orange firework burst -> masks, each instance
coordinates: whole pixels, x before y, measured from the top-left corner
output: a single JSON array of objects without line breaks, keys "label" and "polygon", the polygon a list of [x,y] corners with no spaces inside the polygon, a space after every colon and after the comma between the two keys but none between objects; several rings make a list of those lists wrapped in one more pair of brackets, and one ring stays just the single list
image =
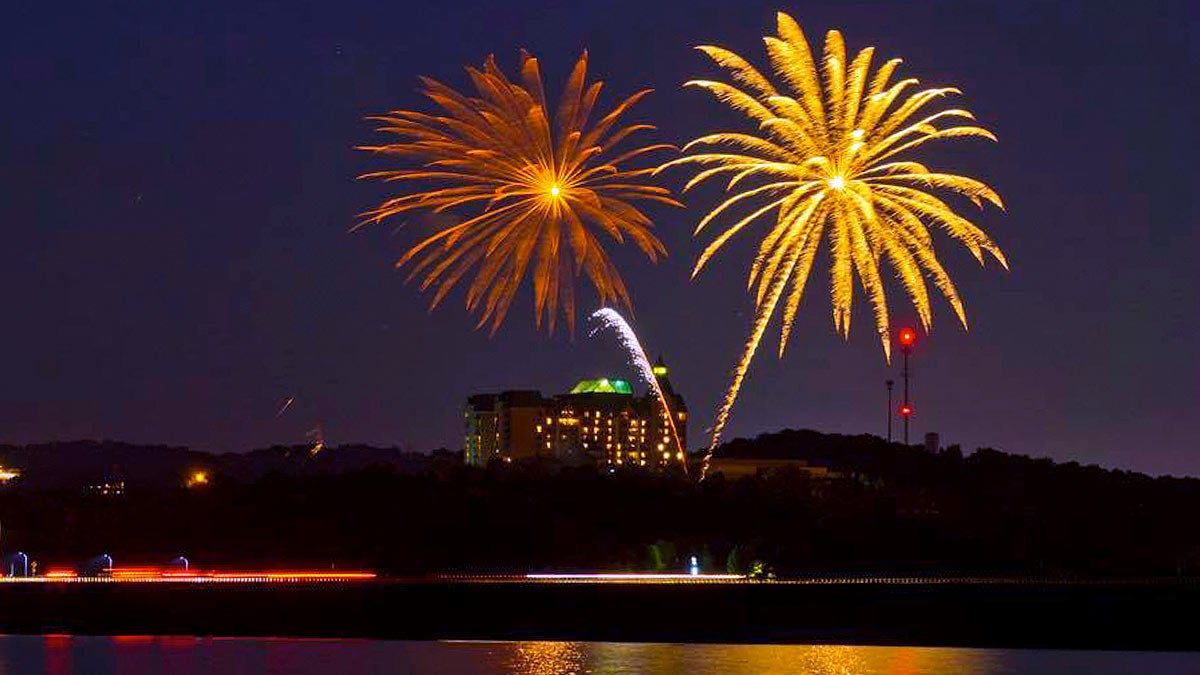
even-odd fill
[{"label": "orange firework burst", "polygon": [[519,82],[509,81],[490,55],[481,69],[466,68],[478,96],[468,96],[430,78],[422,78],[423,94],[443,109],[440,115],[401,110],[370,119],[383,123],[378,131],[400,137],[396,142],[359,148],[403,160],[407,167],[361,175],[391,182],[410,182],[415,186],[364,214],[364,225],[418,210],[436,213],[478,209],[414,245],[396,264],[413,263],[408,279],[422,276],[421,290],[434,288],[431,310],[471,271],[475,274],[466,291],[467,310],[480,313],[478,327],[490,322],[493,333],[502,322],[531,264],[538,328],[545,319],[552,332],[560,310],[573,331],[575,308],[574,276],[586,274],[603,304],[631,305],[625,285],[597,236],[602,232],[621,244],[628,237],[654,262],[666,249],[651,232],[652,222],[633,202],[659,202],[679,207],[669,190],[642,182],[652,169],[626,169],[623,164],[645,153],[673,147],[659,144],[636,147],[612,156],[615,147],[637,132],[655,129],[648,124],[619,124],[621,117],[650,90],[639,91],[589,126],[603,83],[586,84],[587,52],[583,52],[572,71],[552,120],[548,111],[538,61],[522,50]]}]

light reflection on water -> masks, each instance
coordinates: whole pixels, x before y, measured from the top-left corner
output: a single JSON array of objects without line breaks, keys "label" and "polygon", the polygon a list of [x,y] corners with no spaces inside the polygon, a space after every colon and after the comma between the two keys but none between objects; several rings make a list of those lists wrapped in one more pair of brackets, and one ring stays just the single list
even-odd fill
[{"label": "light reflection on water", "polygon": [[815,645],[701,645],[602,643],[536,643],[496,643],[492,647],[498,655],[511,651],[515,658],[502,665],[504,671],[534,675],[569,673],[604,675],[622,673],[646,673],[666,675],[737,673],[764,675],[799,673],[815,675],[881,674],[896,675],[968,675],[1012,672],[1000,666],[1006,651],[898,647],[894,648]]},{"label": "light reflection on water", "polygon": [[565,642],[422,642],[351,640],[243,639],[132,636],[112,637],[32,636],[0,636],[0,675],[39,673],[46,675],[136,675],[157,674],[286,675],[408,673],[559,675],[611,675],[631,673],[650,675],[770,675],[800,673],[808,675],[1000,675],[1033,673],[1046,675],[1152,673],[1169,675],[1200,672],[1200,654],[1174,653],[786,645],[701,645]]}]

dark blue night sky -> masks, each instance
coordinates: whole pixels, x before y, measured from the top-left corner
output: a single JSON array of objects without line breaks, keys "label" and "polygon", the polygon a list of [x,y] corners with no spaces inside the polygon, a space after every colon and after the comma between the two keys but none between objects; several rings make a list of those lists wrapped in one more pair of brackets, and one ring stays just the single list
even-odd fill
[{"label": "dark blue night sky", "polygon": [[[124,3],[63,1],[9,6],[0,32],[0,231],[3,235],[0,441],[20,442],[91,437],[231,450],[302,441],[307,430],[321,423],[330,443],[400,444],[414,450],[459,446],[462,399],[474,391],[510,388],[565,389],[582,376],[629,373],[614,340],[538,334],[526,292],[496,337],[475,331],[458,294],[430,316],[424,298],[391,265],[413,234],[386,226],[349,234],[356,214],[384,195],[382,186],[355,182],[355,174],[381,165],[351,147],[374,139],[365,114],[421,105],[416,78],[423,73],[463,88],[462,66],[494,54],[511,70],[520,46],[539,55],[553,93],[581,48],[590,49],[592,73],[606,80],[607,103],[647,85],[657,90],[633,115],[660,125],[658,137],[671,143],[742,123],[701,92],[679,88],[686,78],[716,74],[693,44],[719,43],[763,64],[762,34],[772,31],[775,9],[792,12],[815,43],[829,27],[842,30],[852,50],[871,44],[928,85],[959,85],[970,107],[1002,142],[970,143],[933,157],[934,164],[986,179],[1006,198],[1008,213],[987,211],[978,219],[1008,253],[1013,270],[983,269],[947,239],[938,248],[965,296],[972,330],[961,331],[946,303],[936,304],[934,331],[920,346],[914,365],[915,434],[938,430],[943,441],[1161,473],[1200,474],[1200,376],[1194,351],[1200,330],[1196,183],[1200,7],[1191,2],[813,2],[780,6],[755,2],[286,2]],[[654,210],[670,259],[653,267],[631,248],[616,254],[635,299],[635,325],[651,354],[663,353],[692,409],[694,439],[710,421],[748,329],[750,300],[743,290],[752,236],[725,252],[693,283],[687,274],[702,245],[689,232],[716,194],[696,192],[687,211]],[[727,436],[750,435],[787,426],[883,434],[887,370],[860,300],[848,344],[834,336],[823,271],[815,275],[787,357],[777,362],[770,338],[752,370]],[[897,319],[914,317],[893,293]],[[274,414],[288,396],[297,403],[279,419]]]}]

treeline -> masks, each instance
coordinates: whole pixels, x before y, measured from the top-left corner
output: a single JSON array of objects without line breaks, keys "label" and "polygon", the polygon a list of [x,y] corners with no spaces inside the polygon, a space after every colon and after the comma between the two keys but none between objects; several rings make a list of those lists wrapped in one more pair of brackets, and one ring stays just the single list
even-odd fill
[{"label": "treeline", "polygon": [[[836,477],[816,480],[797,467],[735,481],[717,475],[700,484],[682,477],[532,463],[473,469],[459,465],[455,453],[359,463],[353,450],[332,449],[311,457],[304,448],[265,450],[276,468],[256,473],[235,463],[216,468],[209,484],[188,489],[178,481],[132,483],[121,497],[91,495],[77,487],[37,488],[17,483],[0,490],[0,544],[6,553],[21,549],[44,564],[72,563],[106,552],[120,564],[150,564],[185,555],[198,567],[285,565],[365,567],[392,574],[482,571],[654,569],[682,571],[694,555],[706,571],[770,571],[780,575],[836,573],[1025,574],[1099,576],[1200,574],[1200,528],[1191,516],[1200,510],[1200,480],[1144,476],[981,449],[965,457],[954,448],[934,454],[869,437],[788,431],[732,442],[720,450],[722,455],[797,459],[830,468]],[[187,466],[206,458],[187,454]]]}]

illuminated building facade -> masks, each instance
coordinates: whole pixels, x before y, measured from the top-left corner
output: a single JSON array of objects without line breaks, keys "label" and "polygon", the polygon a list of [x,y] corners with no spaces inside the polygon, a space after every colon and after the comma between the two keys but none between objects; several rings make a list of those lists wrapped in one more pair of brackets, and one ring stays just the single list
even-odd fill
[{"label": "illuminated building facade", "polygon": [[464,450],[464,460],[467,465],[483,466],[498,453],[499,443],[496,421],[496,400],[499,395],[482,394],[469,397],[465,411],[466,431]]},{"label": "illuminated building facade", "polygon": [[469,397],[465,413],[466,433],[464,448],[464,460],[468,465],[483,466],[492,460],[510,461],[517,459],[535,457],[541,455],[540,421],[552,412],[552,401],[547,401],[538,391],[504,391],[499,394],[482,394]]},{"label": "illuminated building facade", "polygon": [[686,426],[688,413],[684,399],[671,387],[667,368],[660,357],[653,371],[674,416],[674,427],[654,395],[635,396],[629,381],[612,378],[582,380],[567,393],[548,398],[535,391],[516,391],[470,396],[465,413],[466,431],[463,460],[469,465],[484,466],[490,461],[511,461],[532,458],[556,458],[568,463],[594,463],[612,466],[662,467],[683,462],[686,457]]}]

